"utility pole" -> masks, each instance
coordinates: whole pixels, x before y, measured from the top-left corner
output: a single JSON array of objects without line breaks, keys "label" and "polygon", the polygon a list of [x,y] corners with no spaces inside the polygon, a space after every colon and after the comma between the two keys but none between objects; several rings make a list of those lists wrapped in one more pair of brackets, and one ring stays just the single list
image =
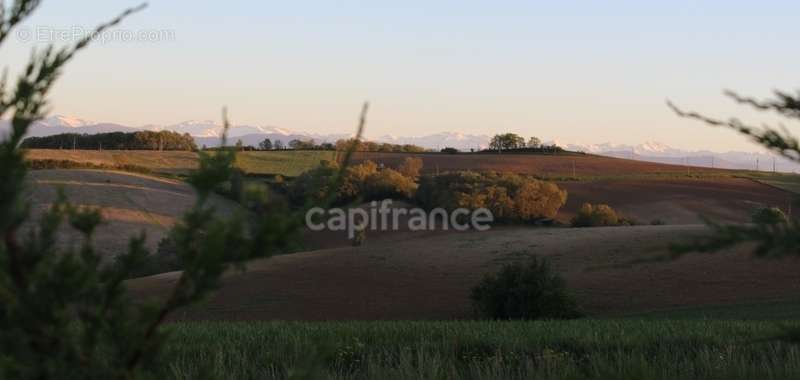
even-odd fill
[{"label": "utility pole", "polygon": [[711,156],[711,165],[712,169],[715,168],[715,157],[713,156]]},{"label": "utility pole", "polygon": [[754,170],[758,171],[759,169],[759,158],[757,158],[756,161],[756,169]]},{"label": "utility pole", "polygon": [[776,159],[777,158],[773,157],[773,173],[776,173]]},{"label": "utility pole", "polygon": [[575,162],[576,161],[572,160],[572,170],[573,178],[577,178],[576,171],[576,167]]},{"label": "utility pole", "polygon": [[687,173],[687,177],[690,176],[689,158],[687,157],[685,157],[684,160],[685,160],[685,164]]}]

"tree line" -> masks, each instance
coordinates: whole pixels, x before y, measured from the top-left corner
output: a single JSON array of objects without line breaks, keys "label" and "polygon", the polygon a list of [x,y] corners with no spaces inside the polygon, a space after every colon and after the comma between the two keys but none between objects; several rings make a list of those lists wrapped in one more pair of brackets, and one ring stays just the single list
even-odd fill
[{"label": "tree line", "polygon": [[489,151],[511,151],[553,153],[562,152],[565,150],[555,144],[544,144],[539,137],[532,137],[526,142],[523,137],[513,133],[505,133],[503,134],[497,134],[490,140]]},{"label": "tree line", "polygon": [[280,140],[273,140],[266,138],[258,144],[258,147],[244,146],[239,139],[235,146],[239,150],[282,150],[286,149],[301,150],[339,150],[341,151],[355,148],[355,151],[374,152],[395,152],[416,153],[428,151],[425,148],[410,144],[400,144],[380,143],[369,141],[357,141],[354,139],[339,139],[335,143],[325,142],[318,143],[313,139],[302,140],[298,139],[294,139],[285,144]]},{"label": "tree line", "polygon": [[175,150],[192,151],[197,150],[194,138],[187,133],[181,134],[170,131],[138,131],[136,132],[116,132],[92,134],[84,134],[68,133],[39,137],[29,137],[22,141],[21,147],[28,149],[57,149],[108,150]]}]

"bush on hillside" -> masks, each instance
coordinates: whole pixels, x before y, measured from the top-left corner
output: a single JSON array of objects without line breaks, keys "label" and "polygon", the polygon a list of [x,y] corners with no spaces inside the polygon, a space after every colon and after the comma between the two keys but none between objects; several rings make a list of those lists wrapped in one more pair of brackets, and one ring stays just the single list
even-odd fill
[{"label": "bush on hillside", "polygon": [[330,192],[329,188],[332,181],[339,172],[339,166],[334,162],[326,161],[322,161],[320,165],[302,174],[293,180],[288,186],[287,195],[292,204],[302,206],[306,202],[319,202],[324,200]]},{"label": "bush on hillside", "polygon": [[752,216],[752,222],[756,224],[763,225],[771,225],[786,224],[789,220],[783,211],[776,207],[764,207],[756,210]]},{"label": "bush on hillside", "polygon": [[364,188],[368,178],[378,172],[378,167],[373,161],[366,161],[360,164],[348,167],[341,184],[338,194],[339,199],[344,202],[352,201],[362,196],[364,192]]},{"label": "bush on hillside", "polygon": [[593,205],[589,203],[584,203],[576,216],[573,220],[571,225],[578,227],[615,226],[619,224],[619,217],[614,209],[605,204],[601,204]]},{"label": "bush on hillside", "polygon": [[435,176],[422,176],[416,195],[416,200],[423,207],[429,209],[441,207],[451,211],[458,208],[466,208],[470,209],[485,208],[489,209],[497,221],[514,222],[528,222],[553,218],[566,201],[567,193],[555,184],[539,180],[532,177],[509,173],[450,172]]},{"label": "bush on hillside", "polygon": [[414,195],[417,185],[412,178],[406,176],[395,170],[387,168],[372,174],[366,178],[363,187],[363,194],[364,200],[403,199],[409,199]]},{"label": "bush on hillside", "polygon": [[548,261],[532,257],[528,263],[517,262],[505,266],[496,274],[486,275],[480,283],[472,289],[471,298],[474,307],[478,315],[483,318],[504,320],[513,319],[568,319],[580,317],[581,315],[574,300],[567,291],[566,283],[561,276],[554,272]]},{"label": "bush on hillside", "polygon": [[[366,161],[360,164],[349,166],[345,171],[338,190],[336,192],[335,204],[343,204],[359,200],[368,201],[391,198],[396,199],[408,199],[414,196],[417,186],[413,178],[393,169],[388,168],[380,169],[373,161]],[[300,175],[288,186],[287,195],[294,205],[300,205],[308,199],[321,201],[329,193],[328,189],[332,180],[339,170],[339,166],[335,163],[325,161],[318,167]],[[406,169],[406,173],[413,173],[415,163],[411,163]]]},{"label": "bush on hillside", "polygon": [[593,205],[589,203],[584,203],[575,217],[573,218],[571,223],[573,227],[591,227],[614,226],[636,224],[631,221],[623,218],[618,215],[616,211],[606,204],[601,204]]},{"label": "bush on hillside", "polygon": [[415,179],[419,177],[421,170],[423,167],[423,163],[422,159],[415,157],[406,157],[401,165],[397,169],[398,172],[407,177]]}]

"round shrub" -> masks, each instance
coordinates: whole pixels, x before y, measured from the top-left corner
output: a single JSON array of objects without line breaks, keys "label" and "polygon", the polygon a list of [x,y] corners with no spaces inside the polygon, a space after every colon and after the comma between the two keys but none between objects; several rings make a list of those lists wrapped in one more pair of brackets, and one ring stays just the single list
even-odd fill
[{"label": "round shrub", "polygon": [[477,313],[483,318],[504,320],[513,319],[568,319],[581,317],[575,302],[568,292],[563,278],[553,271],[548,261],[535,258],[526,263],[518,262],[504,266],[497,274],[489,274],[472,290],[471,299]]},{"label": "round shrub", "polygon": [[309,201],[317,203],[321,202],[327,198],[331,190],[329,188],[332,181],[339,172],[339,167],[335,162],[323,161],[320,166],[303,173],[292,181],[287,188],[287,194],[290,201],[295,205],[303,205]]},{"label": "round shrub", "polygon": [[419,177],[422,168],[424,164],[422,159],[415,157],[406,157],[401,165],[397,169],[398,172],[407,177],[415,179]]},{"label": "round shrub", "polygon": [[573,219],[571,223],[573,227],[588,227],[611,226],[616,226],[622,224],[621,219],[617,214],[610,206],[603,204],[593,205],[589,203],[584,203],[578,213]]},{"label": "round shrub", "polygon": [[412,197],[417,186],[413,179],[404,175],[397,171],[388,168],[379,171],[367,177],[364,183],[363,195],[366,201],[375,200],[381,200],[389,198],[394,199],[407,199]]}]

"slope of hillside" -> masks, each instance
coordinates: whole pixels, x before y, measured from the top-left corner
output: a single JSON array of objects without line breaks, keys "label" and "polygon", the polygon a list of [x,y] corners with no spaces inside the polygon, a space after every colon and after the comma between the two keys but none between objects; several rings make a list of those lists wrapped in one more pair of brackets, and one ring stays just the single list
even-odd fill
[{"label": "slope of hillside", "polygon": [[197,154],[189,151],[138,151],[116,150],[77,150],[31,149],[26,151],[26,160],[61,160],[113,167],[129,165],[145,168],[157,173],[174,174],[185,174],[198,167]]},{"label": "slope of hillside", "polygon": [[737,172],[728,170],[692,167],[664,164],[638,161],[593,155],[573,154],[568,153],[555,155],[539,154],[495,154],[491,153],[479,154],[403,153],[359,152],[354,155],[354,163],[369,160],[392,167],[398,165],[407,157],[418,157],[424,161],[423,171],[429,173],[460,170],[493,171],[507,171],[556,178],[578,177],[578,179],[641,176],[684,176],[688,174],[697,175],[730,175]]},{"label": "slope of hillside", "polygon": [[636,220],[641,223],[649,223],[656,220],[669,224],[680,224],[703,223],[703,217],[722,222],[739,223],[749,222],[751,214],[757,209],[763,207],[778,207],[788,212],[795,194],[745,178],[702,178],[698,179],[611,180],[578,182],[560,182],[560,186],[568,191],[567,203],[559,212],[558,219],[567,223],[585,202],[608,204],[625,216]]},{"label": "slope of hillside", "polygon": [[[30,190],[29,195],[34,216],[41,215],[57,197],[58,188],[63,189],[70,202],[76,205],[101,207],[106,222],[97,229],[94,239],[98,250],[105,256],[113,256],[127,249],[129,238],[143,231],[147,234],[147,245],[153,252],[160,240],[176,221],[195,201],[195,195],[191,187],[182,182],[123,172],[91,170],[39,170],[30,172],[28,178]],[[63,228],[60,238],[60,243],[66,245],[79,243],[77,234],[68,228]],[[237,206],[233,203],[215,196],[212,201],[221,212],[229,212]]]},{"label": "slope of hillside", "polygon": [[[176,319],[253,319],[312,320],[391,319],[398,320],[471,318],[469,291],[485,273],[494,271],[502,264],[534,254],[551,258],[558,271],[564,274],[580,305],[592,316],[613,315],[704,305],[723,305],[795,298],[800,288],[798,260],[754,261],[741,250],[715,255],[695,255],[673,262],[627,265],[632,260],[665,253],[668,244],[706,232],[705,226],[658,226],[567,229],[506,228],[483,232],[455,233],[361,247],[333,249],[275,257],[250,263],[246,272],[231,272],[224,277],[221,290],[202,308],[178,312]],[[166,294],[180,274],[175,272],[130,281],[131,288],[138,297],[152,297]]]}]

